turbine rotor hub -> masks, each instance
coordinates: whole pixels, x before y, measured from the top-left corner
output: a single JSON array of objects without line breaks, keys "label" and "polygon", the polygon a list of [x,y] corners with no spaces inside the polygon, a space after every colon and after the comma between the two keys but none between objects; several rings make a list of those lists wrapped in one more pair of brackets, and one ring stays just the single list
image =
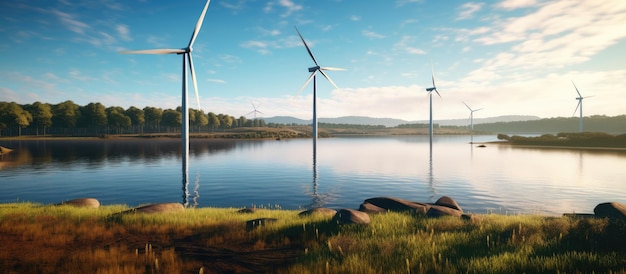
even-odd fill
[{"label": "turbine rotor hub", "polygon": [[320,66],[316,66],[314,67],[309,67],[308,70],[310,72],[314,72],[320,69]]}]

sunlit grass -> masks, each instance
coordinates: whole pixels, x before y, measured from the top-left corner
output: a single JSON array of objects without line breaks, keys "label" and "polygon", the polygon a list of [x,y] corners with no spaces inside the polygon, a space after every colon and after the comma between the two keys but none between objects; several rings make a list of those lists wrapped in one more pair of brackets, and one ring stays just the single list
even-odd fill
[{"label": "sunlit grass", "polygon": [[[293,210],[258,209],[253,213],[238,213],[236,208],[191,208],[182,212],[151,214],[116,214],[130,209],[123,205],[103,206],[99,209],[19,203],[15,204],[0,204],[0,270],[4,273],[187,273],[241,272],[324,273],[486,273],[587,272],[626,272],[626,225],[622,222],[603,219],[580,219],[548,217],[535,215],[518,215],[508,216],[496,214],[480,215],[481,221],[465,221],[458,218],[443,218],[433,219],[402,213],[371,215],[371,224],[338,226],[327,217],[313,216],[301,217]],[[246,221],[259,218],[275,218],[277,221],[252,229],[246,227]]]}]

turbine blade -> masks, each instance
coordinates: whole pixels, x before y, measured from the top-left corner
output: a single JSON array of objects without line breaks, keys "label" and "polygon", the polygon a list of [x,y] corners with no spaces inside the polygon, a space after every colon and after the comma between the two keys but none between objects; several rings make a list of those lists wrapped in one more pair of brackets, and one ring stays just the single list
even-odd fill
[{"label": "turbine blade", "polygon": [[310,56],[316,65],[317,66],[319,66],[317,61],[314,56],[309,47],[305,41],[303,37],[300,33],[296,26],[293,27],[296,29],[296,30]]},{"label": "turbine blade", "polygon": [[188,48],[191,48],[194,43],[197,36],[200,30],[206,13],[210,2],[210,0],[207,0],[207,1],[203,10],[198,21],[197,22],[191,37],[190,41],[188,45]]},{"label": "turbine blade", "polygon": [[572,84],[573,84],[575,88],[577,93],[578,93],[579,97],[583,97],[582,96],[574,83],[572,79]]},{"label": "turbine blade", "polygon": [[482,108],[478,109],[472,111],[474,112],[484,109]]},{"label": "turbine blade", "polygon": [[442,98],[437,89],[434,89],[434,90],[437,94],[437,96],[438,94],[440,98]]},{"label": "turbine blade", "polygon": [[472,110],[464,101],[463,104],[472,112],[475,110]]},{"label": "turbine blade", "polygon": [[151,49],[147,50],[143,50],[125,51],[121,51],[118,53],[125,54],[175,54],[184,53],[187,51],[184,49]]},{"label": "turbine blade", "polygon": [[347,70],[343,68],[329,67],[320,67],[321,70],[337,71],[342,71]]},{"label": "turbine blade", "polygon": [[299,95],[302,91],[310,82],[313,78],[317,72],[317,70],[313,72],[303,85],[299,90],[296,95],[295,97],[299,96]]},{"label": "turbine blade", "polygon": [[[433,87],[436,88],[435,82],[434,71],[434,66],[432,62],[432,59],[431,62],[431,75]],[[436,92],[436,89],[435,90]]]},{"label": "turbine blade", "polygon": [[582,102],[580,99],[579,102],[576,107],[574,111],[572,116],[576,116],[575,115]]},{"label": "turbine blade", "polygon": [[337,89],[339,89],[339,87],[334,83],[330,77],[325,74],[323,70],[320,70],[320,72],[333,86]]},{"label": "turbine blade", "polygon": [[186,55],[188,55],[188,58],[191,75],[192,80],[196,96],[197,106],[198,104],[198,110],[202,109],[201,108],[199,99],[199,95],[198,90],[196,78],[194,66],[193,64],[191,52],[190,52]]}]

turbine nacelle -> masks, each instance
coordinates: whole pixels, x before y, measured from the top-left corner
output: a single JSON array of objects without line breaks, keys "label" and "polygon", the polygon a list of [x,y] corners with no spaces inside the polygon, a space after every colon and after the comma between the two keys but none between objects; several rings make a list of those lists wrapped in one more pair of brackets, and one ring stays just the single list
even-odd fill
[{"label": "turbine nacelle", "polygon": [[316,67],[312,67],[308,68],[308,72],[314,72],[321,69],[321,67],[319,66],[314,66]]},{"label": "turbine nacelle", "polygon": [[427,93],[428,92],[432,92],[434,89],[436,92],[436,87],[429,87],[431,88],[426,88]]}]

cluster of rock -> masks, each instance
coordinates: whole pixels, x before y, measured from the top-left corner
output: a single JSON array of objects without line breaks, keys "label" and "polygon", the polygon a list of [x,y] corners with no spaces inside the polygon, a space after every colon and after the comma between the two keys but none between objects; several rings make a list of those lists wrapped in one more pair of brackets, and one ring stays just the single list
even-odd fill
[{"label": "cluster of rock", "polygon": [[[370,219],[369,214],[379,214],[389,212],[407,212],[427,217],[434,217],[451,216],[460,218],[471,221],[480,221],[480,215],[466,214],[456,201],[450,197],[443,196],[434,203],[425,203],[415,202],[404,199],[389,197],[379,197],[367,199],[360,205],[358,210],[352,209],[342,209],[336,210],[328,208],[316,208],[304,211],[299,213],[300,216],[317,215],[326,216],[330,218],[338,224],[370,224]],[[605,218],[626,221],[626,205],[616,202],[599,203],[594,209],[594,214],[564,214],[564,216],[568,216],[598,218]],[[157,203],[138,207],[120,213],[120,214],[137,213],[156,213],[177,212],[184,211],[185,207],[179,203]],[[62,202],[56,205],[66,205],[78,207],[99,208],[100,202],[94,198],[80,198]],[[276,222],[276,218],[260,218],[247,221],[246,228],[251,229],[271,223]],[[255,213],[257,208],[245,208],[237,211],[240,213]]]}]

